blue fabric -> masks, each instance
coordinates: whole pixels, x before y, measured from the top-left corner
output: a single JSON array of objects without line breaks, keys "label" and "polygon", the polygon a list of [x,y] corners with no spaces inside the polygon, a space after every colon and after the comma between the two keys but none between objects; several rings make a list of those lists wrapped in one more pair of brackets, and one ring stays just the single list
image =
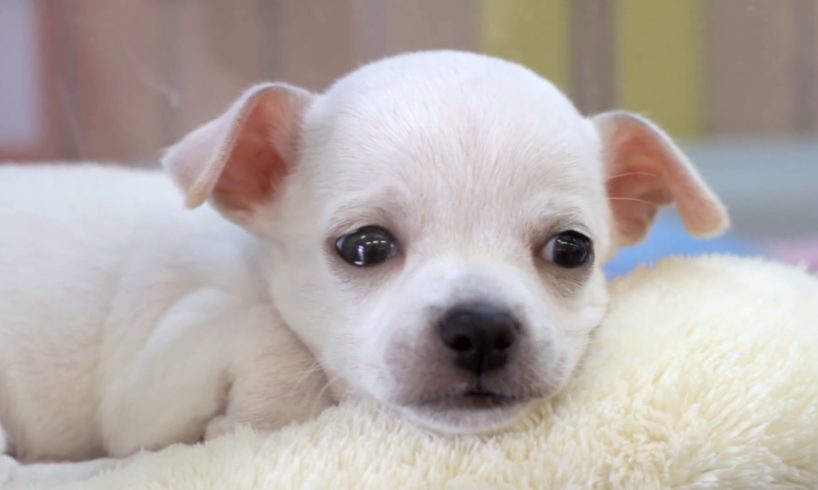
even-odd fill
[{"label": "blue fabric", "polygon": [[675,255],[692,256],[704,254],[720,253],[744,256],[754,256],[762,254],[761,247],[749,241],[729,233],[713,239],[701,240],[690,236],[684,227],[679,216],[672,212],[665,212],[660,214],[652,230],[646,240],[636,246],[621,248],[615,258],[604,267],[607,278],[614,278],[627,274],[637,267],[644,264],[652,264],[663,258]]}]

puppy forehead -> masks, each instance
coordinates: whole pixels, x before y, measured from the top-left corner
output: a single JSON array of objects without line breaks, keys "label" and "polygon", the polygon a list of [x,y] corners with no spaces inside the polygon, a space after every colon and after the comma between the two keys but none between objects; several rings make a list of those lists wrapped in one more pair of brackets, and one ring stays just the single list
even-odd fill
[{"label": "puppy forehead", "polygon": [[[341,79],[312,105],[305,117],[307,132],[335,142],[342,146],[344,142],[355,141],[362,143],[357,150],[373,149],[380,150],[391,141],[406,151],[411,141],[421,151],[428,145],[453,147],[462,146],[485,149],[491,145],[477,145],[475,139],[480,138],[501,144],[510,139],[518,143],[518,147],[533,146],[543,142],[564,147],[593,135],[589,124],[576,110],[572,104],[554,85],[522,66],[495,58],[467,53],[432,52],[398,56],[368,65]],[[437,145],[435,136],[450,139],[449,145]]]},{"label": "puppy forehead", "polygon": [[305,146],[322,168],[314,170],[336,183],[333,187],[352,193],[376,186],[392,186],[426,202],[436,199],[458,200],[469,206],[489,202],[501,207],[547,191],[574,195],[601,192],[599,151],[597,137],[587,120],[580,116],[570,102],[550,83],[518,65],[488,57],[459,53],[425,53],[395,58],[366,67],[340,81],[316,101],[305,119]]}]

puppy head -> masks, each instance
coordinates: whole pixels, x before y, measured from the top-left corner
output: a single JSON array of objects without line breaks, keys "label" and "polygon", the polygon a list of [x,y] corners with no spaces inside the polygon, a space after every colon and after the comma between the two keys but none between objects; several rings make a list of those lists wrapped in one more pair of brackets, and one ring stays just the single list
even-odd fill
[{"label": "puppy head", "polygon": [[724,209],[672,141],[650,121],[627,113],[611,113],[584,119],[553,85],[518,65],[479,55],[448,52],[408,54],[368,65],[345,77],[320,96],[278,83],[251,88],[225,115],[199,129],[169,150],[164,161],[193,207],[208,198],[226,216],[258,236],[266,244],[265,269],[274,302],[289,325],[313,351],[333,381],[337,394],[369,396],[397,409],[423,425],[445,432],[481,432],[499,428],[526,409],[532,400],[552,395],[565,385],[586,348],[590,333],[605,313],[607,297],[601,265],[620,246],[637,242],[646,234],[658,207],[675,202],[691,232],[698,235],[716,234],[728,225]]}]

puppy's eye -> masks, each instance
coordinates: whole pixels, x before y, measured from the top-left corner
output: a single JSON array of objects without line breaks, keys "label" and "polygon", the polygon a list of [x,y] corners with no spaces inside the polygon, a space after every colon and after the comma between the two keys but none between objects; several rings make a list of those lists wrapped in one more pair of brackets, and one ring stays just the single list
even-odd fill
[{"label": "puppy's eye", "polygon": [[559,233],[551,238],[541,252],[542,258],[558,266],[565,268],[578,268],[592,261],[593,259],[593,249],[592,242],[590,238],[576,231],[570,230]]},{"label": "puppy's eye", "polygon": [[340,257],[349,264],[359,267],[366,267],[380,264],[395,256],[398,250],[398,243],[387,230],[376,226],[365,226],[347,235],[340,237],[336,242],[336,248]]}]

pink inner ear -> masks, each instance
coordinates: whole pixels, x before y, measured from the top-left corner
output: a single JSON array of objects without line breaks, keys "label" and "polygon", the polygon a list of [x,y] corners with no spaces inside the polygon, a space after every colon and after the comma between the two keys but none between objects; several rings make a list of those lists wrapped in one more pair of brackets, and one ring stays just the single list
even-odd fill
[{"label": "pink inner ear", "polygon": [[607,188],[621,244],[629,244],[641,240],[647,232],[659,208],[675,201],[688,230],[697,236],[721,232],[727,224],[727,217],[723,207],[679,150],[657,129],[633,116],[613,115],[604,117],[600,124],[603,137],[607,139],[608,177]]},{"label": "pink inner ear", "polygon": [[609,176],[607,182],[607,188],[611,208],[615,218],[618,235],[623,244],[636,242],[642,238],[650,226],[659,208],[672,202],[673,198],[661,165],[657,163],[657,158],[651,156],[663,152],[645,133],[629,121],[620,121],[610,142],[608,151],[609,163]]},{"label": "pink inner ear", "polygon": [[291,152],[290,143],[298,118],[297,109],[279,94],[264,92],[256,96],[252,106],[235,131],[235,136],[222,173],[213,191],[213,196],[220,207],[227,210],[242,212],[248,212],[257,206],[269,201],[287,173],[287,160]]}]

